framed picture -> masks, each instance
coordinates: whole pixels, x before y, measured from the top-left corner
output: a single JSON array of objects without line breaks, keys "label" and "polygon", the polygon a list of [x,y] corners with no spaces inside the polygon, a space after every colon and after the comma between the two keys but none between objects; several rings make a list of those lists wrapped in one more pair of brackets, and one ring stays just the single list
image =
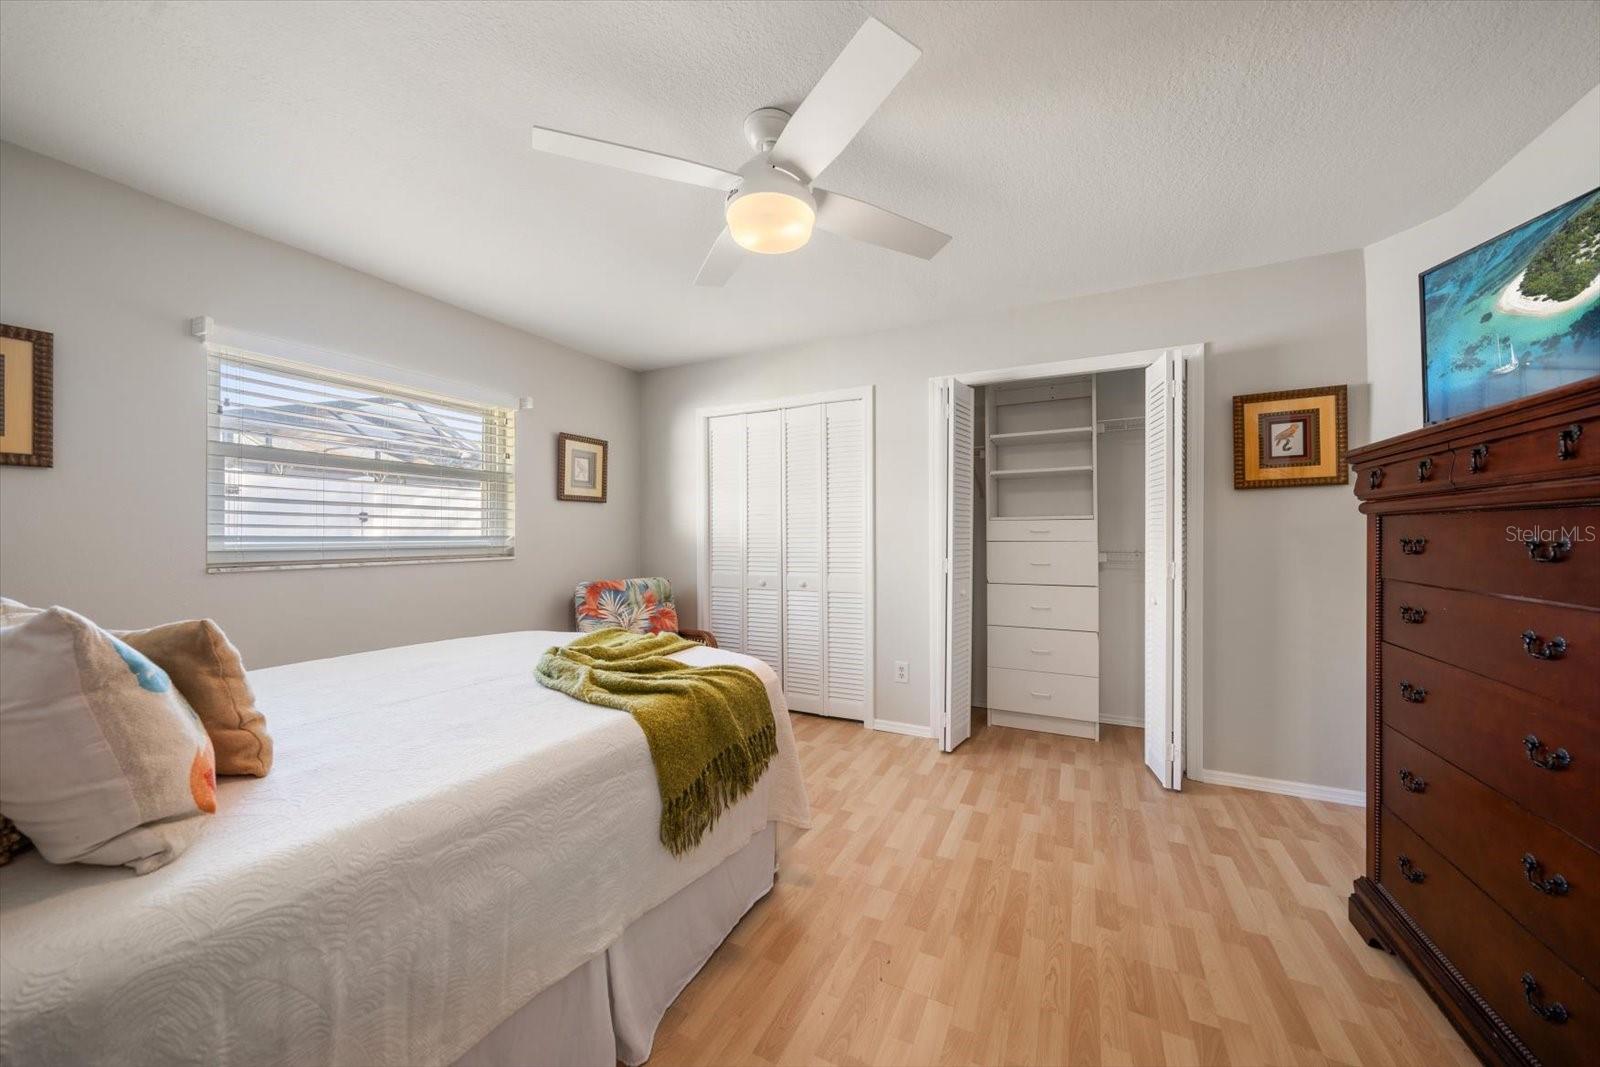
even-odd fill
[{"label": "framed picture", "polygon": [[561,432],[558,436],[557,467],[557,496],[559,500],[570,501],[605,502],[607,493],[608,443],[603,440]]},{"label": "framed picture", "polygon": [[1600,374],[1600,255],[1600,188],[1596,188],[1418,275],[1422,330],[1424,422],[1435,423]]},{"label": "framed picture", "polygon": [[53,466],[53,334],[0,323],[0,464],[48,468]]},{"label": "framed picture", "polygon": [[1341,385],[1318,388],[1269,392],[1233,397],[1234,487],[1240,489],[1347,484],[1348,479],[1347,452],[1347,386]]}]

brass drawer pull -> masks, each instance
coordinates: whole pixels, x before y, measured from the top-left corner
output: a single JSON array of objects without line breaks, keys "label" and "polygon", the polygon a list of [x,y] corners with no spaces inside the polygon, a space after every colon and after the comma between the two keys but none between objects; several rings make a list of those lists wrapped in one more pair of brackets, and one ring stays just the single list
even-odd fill
[{"label": "brass drawer pull", "polygon": [[1399,615],[1403,622],[1410,624],[1420,624],[1424,622],[1426,615],[1425,609],[1402,605],[1399,609]]},{"label": "brass drawer pull", "polygon": [[1572,548],[1572,540],[1568,537],[1564,536],[1555,541],[1543,542],[1532,537],[1525,539],[1524,543],[1531,561],[1542,563],[1558,563],[1567,558]]},{"label": "brass drawer pull", "polygon": [[1573,423],[1558,433],[1557,456],[1558,460],[1564,461],[1577,457],[1577,442],[1583,432],[1583,426]]},{"label": "brass drawer pull", "polygon": [[1527,880],[1532,887],[1544,894],[1554,896],[1566,896],[1570,889],[1570,883],[1558,872],[1546,880],[1538,877],[1542,870],[1542,864],[1532,853],[1525,853],[1522,858],[1522,866]]},{"label": "brass drawer pull", "polygon": [[1567,650],[1567,643],[1563,637],[1557,636],[1546,641],[1540,638],[1534,630],[1527,630],[1522,635],[1524,649],[1530,657],[1542,660],[1554,660],[1562,658]]},{"label": "brass drawer pull", "polygon": [[1470,449],[1468,469],[1470,473],[1479,473],[1486,469],[1489,446],[1485,444],[1480,444]]},{"label": "brass drawer pull", "polygon": [[1563,746],[1544,756],[1537,755],[1545,746],[1535,734],[1528,734],[1523,741],[1528,760],[1537,766],[1550,771],[1558,771],[1567,768],[1571,762],[1570,754]]},{"label": "brass drawer pull", "polygon": [[1426,791],[1428,783],[1409,769],[1401,769],[1398,774],[1399,781],[1404,789],[1413,793],[1420,794]]},{"label": "brass drawer pull", "polygon": [[1424,688],[1402,680],[1399,684],[1399,691],[1401,696],[1405,701],[1419,704],[1425,701],[1428,691]]},{"label": "brass drawer pull", "polygon": [[1420,555],[1424,553],[1428,539],[1419,537],[1415,538],[1401,537],[1399,541],[1403,555]]},{"label": "brass drawer pull", "polygon": [[1381,486],[1384,479],[1384,470],[1379,466],[1368,471],[1368,481],[1369,489],[1376,490]]},{"label": "brass drawer pull", "polygon": [[1431,475],[1433,467],[1433,462],[1431,457],[1425,457],[1417,464],[1417,481],[1422,482],[1427,481]]},{"label": "brass drawer pull", "polygon": [[1531,973],[1524,973],[1521,977],[1521,983],[1527,1003],[1534,1014],[1548,1022],[1559,1024],[1564,1023],[1570,1018],[1570,1014],[1565,1006],[1557,1001],[1547,1005],[1543,1003],[1539,984]]}]

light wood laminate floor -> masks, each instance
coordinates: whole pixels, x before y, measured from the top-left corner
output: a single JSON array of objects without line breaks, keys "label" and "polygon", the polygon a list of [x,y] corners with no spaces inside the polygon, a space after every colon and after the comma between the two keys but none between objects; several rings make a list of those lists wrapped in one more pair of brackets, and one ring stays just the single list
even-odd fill
[{"label": "light wood laminate floor", "polygon": [[1140,731],[1108,726],[1100,743],[982,726],[957,753],[941,756],[930,742],[805,715],[793,716],[815,818],[813,829],[786,848],[775,891],[750,912],[667,1014],[658,1034],[651,1067],[681,1064],[1401,1064],[1407,1067],[1476,1062],[1433,1004],[1393,957],[1365,945],[1346,921],[1346,897],[1363,861],[1362,809],[1192,783],[1181,794],[1163,793],[1142,765]]}]

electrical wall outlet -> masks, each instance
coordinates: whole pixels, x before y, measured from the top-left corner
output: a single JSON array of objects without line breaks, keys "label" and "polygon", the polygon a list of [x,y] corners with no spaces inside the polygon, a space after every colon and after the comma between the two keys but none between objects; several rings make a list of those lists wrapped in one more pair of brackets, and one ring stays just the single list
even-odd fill
[{"label": "electrical wall outlet", "polygon": [[894,680],[898,683],[909,683],[909,663],[906,661],[894,661]]}]

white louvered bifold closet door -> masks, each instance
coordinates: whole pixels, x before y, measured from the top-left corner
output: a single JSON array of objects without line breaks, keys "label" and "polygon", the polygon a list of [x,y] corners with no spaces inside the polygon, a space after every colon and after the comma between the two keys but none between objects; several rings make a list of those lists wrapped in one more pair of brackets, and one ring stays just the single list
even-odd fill
[{"label": "white louvered bifold closet door", "polygon": [[1181,356],[1169,351],[1146,368],[1145,511],[1145,762],[1166,789],[1181,788],[1182,766],[1178,748],[1182,735],[1182,685],[1181,562],[1184,530],[1183,471],[1184,434]]},{"label": "white louvered bifold closet door", "polygon": [[764,661],[782,676],[783,669],[782,640],[783,469],[782,450],[783,417],[781,411],[771,410],[746,414],[745,485],[745,627],[743,651]]},{"label": "white louvered bifold closet door", "polygon": [[829,402],[823,408],[825,462],[824,517],[825,623],[825,689],[824,714],[864,721],[871,695],[869,686],[868,583],[867,532],[868,526],[866,410],[863,399]]},{"label": "white louvered bifold closet door", "polygon": [[972,464],[975,429],[975,390],[961,382],[951,382],[947,410],[945,472],[950,505],[945,535],[947,619],[944,678],[946,710],[942,748],[949,752],[971,736],[972,674],[972,599],[974,580],[973,522],[974,518],[974,482]]},{"label": "white louvered bifold closet door", "polygon": [[822,710],[823,674],[823,529],[823,406],[808,405],[783,410],[784,456],[784,577],[783,686],[790,708],[816,713]]},{"label": "white louvered bifold closet door", "polygon": [[716,634],[720,646],[735,651],[744,651],[744,547],[745,415],[737,414],[708,419],[708,568],[710,585],[704,625]]}]

